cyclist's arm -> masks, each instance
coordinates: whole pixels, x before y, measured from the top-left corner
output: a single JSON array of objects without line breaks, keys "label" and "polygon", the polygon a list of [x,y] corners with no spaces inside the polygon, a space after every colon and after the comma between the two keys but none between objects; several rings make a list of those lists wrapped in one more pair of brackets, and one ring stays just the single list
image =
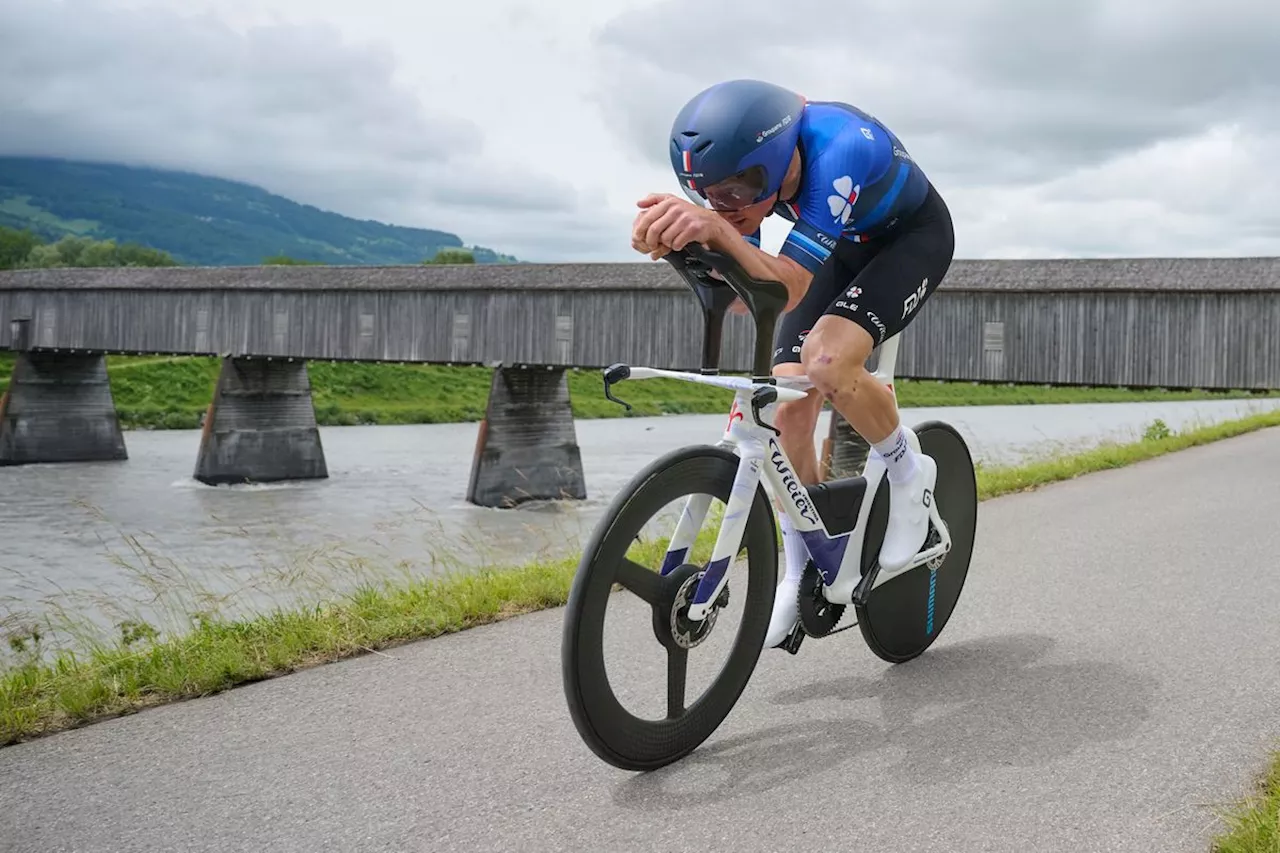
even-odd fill
[{"label": "cyclist's arm", "polygon": [[789,311],[795,307],[807,291],[816,265],[811,269],[807,268],[786,253],[775,257],[760,249],[758,243],[758,233],[744,238],[725,221],[722,236],[714,240],[712,248],[726,253],[733,257],[750,276],[759,279],[777,280],[785,286],[790,296],[784,310]]}]

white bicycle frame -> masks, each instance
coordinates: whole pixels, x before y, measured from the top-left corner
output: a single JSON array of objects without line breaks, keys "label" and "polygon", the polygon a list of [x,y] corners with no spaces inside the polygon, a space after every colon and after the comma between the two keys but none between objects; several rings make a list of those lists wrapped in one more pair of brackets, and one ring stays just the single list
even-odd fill
[{"label": "white bicycle frame", "polygon": [[[628,379],[668,378],[733,389],[736,393],[724,434],[716,446],[732,449],[741,458],[707,570],[694,592],[687,616],[696,622],[704,619],[726,584],[728,564],[739,549],[757,487],[763,477],[767,493],[777,511],[785,512],[803,539],[811,559],[823,577],[823,595],[829,603],[849,605],[862,578],[860,565],[868,517],[886,468],[877,454],[870,453],[862,476],[868,481],[856,523],[851,531],[832,537],[796,474],[775,433],[752,418],[752,396],[758,388],[776,387],[777,400],[760,409],[760,421],[771,426],[778,402],[803,399],[812,384],[806,377],[776,377],[773,385],[752,381],[748,378],[630,366]],[[663,576],[683,563],[695,540],[709,508],[713,496],[702,494],[689,496],[678,521],[660,571]],[[945,556],[952,547],[948,529],[938,513],[935,501],[929,500],[930,517],[940,536],[940,542],[918,553],[904,568],[891,573],[879,570],[871,589],[892,578]],[[872,375],[894,394],[894,377],[899,341],[896,335],[877,348],[878,360]],[[915,451],[920,452],[919,440],[910,431],[907,436]]]}]

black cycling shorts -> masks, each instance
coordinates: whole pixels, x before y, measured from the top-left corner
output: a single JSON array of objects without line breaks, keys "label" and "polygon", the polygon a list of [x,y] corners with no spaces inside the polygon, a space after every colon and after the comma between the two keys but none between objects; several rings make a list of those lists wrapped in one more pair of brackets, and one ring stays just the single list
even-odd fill
[{"label": "black cycling shorts", "polygon": [[773,364],[800,363],[803,340],[822,314],[832,314],[849,319],[868,331],[876,346],[906,328],[949,270],[954,252],[954,232],[949,210],[941,197],[931,185],[925,200],[917,210],[885,236],[860,244],[843,238],[815,273],[807,292],[795,308],[782,317],[776,338]]}]

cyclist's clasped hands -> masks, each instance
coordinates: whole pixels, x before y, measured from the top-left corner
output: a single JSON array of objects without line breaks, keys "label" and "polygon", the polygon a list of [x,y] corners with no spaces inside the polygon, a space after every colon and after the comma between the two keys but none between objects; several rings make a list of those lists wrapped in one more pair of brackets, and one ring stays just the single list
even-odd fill
[{"label": "cyclist's clasped hands", "polygon": [[637,206],[642,209],[635,219],[632,236],[632,246],[637,252],[647,253],[652,260],[658,260],[671,251],[680,251],[690,243],[698,242],[710,245],[717,239],[739,238],[724,219],[713,210],[695,205],[687,200],[667,193],[653,193],[638,201]]}]

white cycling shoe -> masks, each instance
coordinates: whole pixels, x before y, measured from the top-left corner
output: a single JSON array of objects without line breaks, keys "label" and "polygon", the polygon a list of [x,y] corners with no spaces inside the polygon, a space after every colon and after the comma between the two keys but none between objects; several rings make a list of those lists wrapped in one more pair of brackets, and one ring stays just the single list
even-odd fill
[{"label": "white cycling shoe", "polygon": [[917,468],[912,477],[901,483],[890,483],[890,507],[885,536],[879,556],[881,570],[888,573],[899,571],[908,564],[923,547],[929,528],[930,510],[923,500],[927,490],[932,495],[935,489],[937,473],[937,464],[930,456],[916,452]]},{"label": "white cycling shoe", "polygon": [[764,643],[764,649],[774,648],[784,640],[799,621],[798,604],[798,596],[800,585],[800,579],[784,579],[777,586],[771,619]]}]

